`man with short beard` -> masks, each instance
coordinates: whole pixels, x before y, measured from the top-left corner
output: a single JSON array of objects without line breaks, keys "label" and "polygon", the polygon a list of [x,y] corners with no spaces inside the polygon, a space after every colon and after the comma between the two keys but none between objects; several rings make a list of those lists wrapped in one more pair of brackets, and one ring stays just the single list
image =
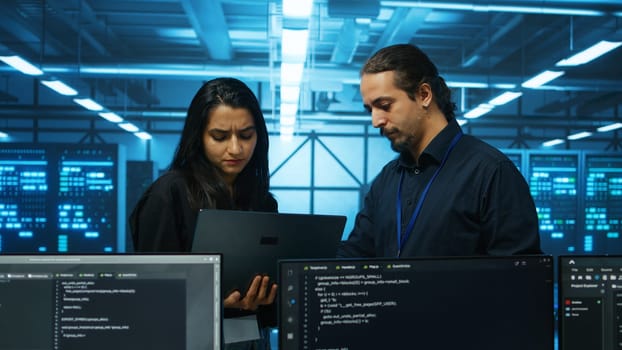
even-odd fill
[{"label": "man with short beard", "polygon": [[370,112],[373,126],[379,129],[381,134],[390,140],[392,149],[399,153],[399,157],[385,165],[373,182],[349,238],[339,248],[337,257],[399,257],[541,254],[537,212],[526,181],[511,160],[497,149],[474,137],[463,133],[454,116],[455,105],[451,100],[451,92],[435,66],[424,52],[414,45],[400,44],[381,49],[367,61],[361,71],[361,93],[365,109]]}]

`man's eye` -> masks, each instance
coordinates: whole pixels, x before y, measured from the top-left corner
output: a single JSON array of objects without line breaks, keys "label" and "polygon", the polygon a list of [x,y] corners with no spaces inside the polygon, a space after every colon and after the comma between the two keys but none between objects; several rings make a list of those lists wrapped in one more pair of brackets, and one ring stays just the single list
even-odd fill
[{"label": "man's eye", "polygon": [[391,104],[382,104],[377,107],[384,111],[386,111],[390,110],[391,106]]}]

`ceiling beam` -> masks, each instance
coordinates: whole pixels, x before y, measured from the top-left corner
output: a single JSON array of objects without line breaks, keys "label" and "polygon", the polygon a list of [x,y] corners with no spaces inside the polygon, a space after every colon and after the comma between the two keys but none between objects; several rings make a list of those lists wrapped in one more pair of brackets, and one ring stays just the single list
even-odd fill
[{"label": "ceiling beam", "polygon": [[206,49],[210,57],[215,60],[231,60],[233,57],[233,52],[231,40],[229,35],[227,22],[222,7],[221,2],[216,0],[212,1],[198,0],[183,0],[182,5],[191,24],[196,33],[199,40]]},{"label": "ceiling beam", "polygon": [[[468,67],[472,65],[489,51],[491,47],[506,36],[511,31],[515,29],[518,25],[522,23],[524,16],[522,15],[516,15],[507,20],[507,16],[498,15],[493,18],[491,25],[487,26],[480,37],[485,37],[482,44],[469,52],[469,54],[464,57],[462,63],[462,67]],[[491,57],[486,58],[489,66],[494,66],[510,54],[509,50],[505,50],[505,56],[500,56],[498,55],[494,56],[495,61],[491,63]],[[490,36],[491,26],[495,25],[497,21],[505,21],[499,29],[495,29],[493,34]]]},{"label": "ceiling beam", "polygon": [[[53,18],[57,18],[64,24],[75,31],[86,43],[100,55],[105,56],[111,56],[111,54],[95,37],[88,29],[93,29],[100,26],[99,22],[93,10],[88,3],[84,1],[80,1],[77,5],[78,6],[75,10],[78,16],[77,20],[68,15],[65,14],[63,9],[67,7],[67,4],[59,2],[58,0],[46,0]],[[113,39],[112,40],[119,45],[120,42]]]},{"label": "ceiling beam", "polygon": [[345,18],[331,57],[331,62],[338,64],[350,64],[358,46],[360,36],[363,30],[360,26],[358,26],[353,18]]},{"label": "ceiling beam", "polygon": [[428,9],[420,9],[416,8],[412,9],[404,8],[397,8],[394,12],[382,35],[377,42],[373,51],[375,52],[387,46],[395,44],[408,42],[412,39],[427,16],[432,10]]},{"label": "ceiling beam", "polygon": [[45,55],[59,55],[60,52],[69,50],[69,48],[56,39],[50,37],[45,39],[44,44],[42,41],[41,23],[18,13],[18,7],[4,1],[0,1],[0,10],[3,14],[3,18],[0,21],[0,29],[5,33],[10,33],[12,38],[4,37],[2,40],[6,45],[0,54],[5,55],[17,54],[30,59],[41,58],[42,52],[42,44],[45,45]]}]

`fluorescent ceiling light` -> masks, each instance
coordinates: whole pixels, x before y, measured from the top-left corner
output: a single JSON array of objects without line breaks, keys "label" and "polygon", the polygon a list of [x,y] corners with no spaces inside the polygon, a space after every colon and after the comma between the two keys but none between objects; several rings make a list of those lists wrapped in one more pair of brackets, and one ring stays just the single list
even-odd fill
[{"label": "fluorescent ceiling light", "polygon": [[94,101],[88,98],[80,99],[77,98],[73,100],[73,101],[78,104],[87,109],[93,111],[100,111],[104,109],[103,107]]},{"label": "fluorescent ceiling light", "polygon": [[484,6],[475,6],[473,11],[496,12],[525,13],[530,14],[546,14],[555,15],[578,16],[603,16],[606,14],[602,11],[579,9],[564,8],[544,7],[513,6],[489,5]]},{"label": "fluorescent ceiling light", "polygon": [[16,69],[17,70],[25,74],[34,76],[43,75],[43,71],[33,65],[27,61],[18,56],[0,56],[0,60]]},{"label": "fluorescent ceiling light", "polygon": [[[135,68],[127,67],[92,67],[84,66],[80,68],[80,73],[95,75],[128,75],[139,76],[143,75],[162,76],[175,76],[202,77],[206,75],[213,76],[218,76],[223,75],[228,76],[232,74],[231,67],[217,65],[200,67],[193,65],[184,66],[182,65],[176,65],[178,67],[173,67],[174,65],[166,65],[159,68],[154,65],[148,65],[142,68],[135,64]],[[251,78],[255,79],[259,77],[270,78],[269,68],[253,67],[244,67],[240,70],[235,72],[235,77],[240,78]],[[52,73],[62,73],[71,72],[72,70],[66,68],[56,67],[51,67],[45,70]]]},{"label": "fluorescent ceiling light", "polygon": [[306,60],[309,31],[307,29],[301,30],[282,29],[281,56],[282,62],[292,62],[290,63],[303,62]]},{"label": "fluorescent ceiling light", "polygon": [[493,88],[502,89],[514,89],[516,88],[516,84],[503,83],[499,83],[497,84],[491,84],[492,89]]},{"label": "fluorescent ceiling light", "polygon": [[198,38],[195,30],[188,28],[161,28],[157,30],[158,34],[163,37],[168,38],[173,38],[192,39],[196,39]]},{"label": "fluorescent ceiling light", "polygon": [[291,141],[293,138],[294,130],[294,126],[290,126],[282,125],[284,126],[280,126],[280,139],[284,141]]},{"label": "fluorescent ceiling light", "polygon": [[499,12],[522,13],[542,14],[563,15],[588,16],[603,16],[606,14],[603,11],[575,8],[547,7],[533,6],[514,6],[492,5],[478,5],[471,3],[454,3],[436,2],[414,1],[380,1],[382,7],[414,7],[436,9],[468,11],[485,12]]},{"label": "fluorescent ceiling light", "polygon": [[172,112],[166,111],[145,111],[140,113],[141,116],[148,117],[168,117],[177,118],[186,117],[187,113],[188,112],[176,112],[170,111]]},{"label": "fluorescent ceiling light", "polygon": [[281,63],[281,85],[292,85],[297,86],[301,84],[304,65],[304,63]]},{"label": "fluorescent ceiling light", "polygon": [[123,121],[123,118],[116,114],[117,113],[109,112],[102,112],[98,115],[105,119],[113,123],[119,123]]},{"label": "fluorescent ceiling light", "polygon": [[[477,82],[452,81],[447,81],[446,83],[448,87],[457,88],[469,88],[486,89],[490,88],[505,89],[515,89],[517,84],[502,83],[496,84],[492,84]],[[360,80],[357,82],[360,83]]]},{"label": "fluorescent ceiling light", "polygon": [[551,71],[547,70],[522,83],[522,86],[528,88],[536,88],[541,86],[561,76],[566,72],[562,71]]},{"label": "fluorescent ceiling light", "polygon": [[549,147],[564,143],[565,141],[562,139],[552,139],[554,140],[547,141],[542,143],[542,146],[547,147]]},{"label": "fluorescent ceiling light", "polygon": [[135,132],[134,135],[143,140],[148,140],[152,139],[152,136],[148,133],[143,131],[141,132]]},{"label": "fluorescent ceiling light", "polygon": [[293,116],[281,115],[280,120],[280,125],[285,126],[292,126],[295,124],[296,118]]},{"label": "fluorescent ceiling light", "polygon": [[449,81],[445,83],[450,87],[457,88],[463,88],[461,87],[468,88],[481,88],[481,89],[490,87],[488,86],[490,85],[486,83],[472,82],[465,82],[453,81]]},{"label": "fluorescent ceiling light", "polygon": [[510,102],[519,97],[522,96],[523,92],[517,92],[507,91],[489,101],[489,104],[496,106],[500,106]]},{"label": "fluorescent ceiling light", "polygon": [[581,132],[567,136],[567,139],[570,140],[576,140],[588,137],[592,135],[592,133],[591,132],[583,131],[585,132]]},{"label": "fluorescent ceiling light", "polygon": [[371,118],[370,116],[340,116],[329,113],[324,113],[320,112],[318,113],[314,113],[314,115],[303,114],[299,117],[301,121],[353,121],[366,122],[366,123],[370,122]]},{"label": "fluorescent ceiling light", "polygon": [[119,126],[119,127],[129,132],[133,132],[132,133],[139,131],[139,128],[134,125],[134,124],[127,122],[125,123],[116,124]]},{"label": "fluorescent ceiling light", "polygon": [[622,123],[618,122],[616,123],[614,123],[597,128],[597,131],[600,132],[606,132],[622,128]]},{"label": "fluorescent ceiling light", "polygon": [[622,45],[622,42],[613,42],[604,40],[566,59],[561,60],[555,64],[558,66],[575,66],[584,64],[589,62],[613,50]]},{"label": "fluorescent ceiling light", "polygon": [[[106,76],[110,75],[117,76],[178,76],[197,77],[223,75],[232,75],[231,67],[217,65],[207,65],[200,68],[196,65],[159,65],[162,67],[157,69],[156,65],[146,65],[150,67],[139,68],[138,65],[133,65],[137,68],[124,67],[90,66],[84,66],[80,67],[80,72],[89,75]],[[505,83],[495,83],[489,84],[484,82],[474,81],[449,81],[445,81],[449,87],[456,88],[478,88],[485,89],[492,88],[504,90],[512,90],[517,88],[517,84]],[[274,68],[266,67],[245,66],[241,69],[234,72],[235,77],[240,78],[256,79],[260,78],[269,80],[274,74]],[[347,85],[360,85],[360,79],[356,70],[352,70],[344,73],[338,72],[340,83]],[[64,74],[75,71],[66,67],[50,66],[45,68],[47,73]],[[296,63],[301,64],[300,71],[301,76],[305,64]],[[321,75],[326,69],[318,69]]]},{"label": "fluorescent ceiling light", "polygon": [[461,126],[462,126],[468,123],[469,122],[465,119],[457,119],[458,124]]},{"label": "fluorescent ceiling light", "polygon": [[0,138],[8,138],[9,135],[7,133],[0,131]]},{"label": "fluorescent ceiling light", "polygon": [[494,107],[493,105],[487,104],[481,104],[469,111],[464,114],[463,117],[469,119],[473,119],[478,118],[487,113],[491,111]]},{"label": "fluorescent ceiling light", "polygon": [[283,0],[283,17],[307,18],[311,16],[313,0]]},{"label": "fluorescent ceiling light", "polygon": [[281,102],[285,102],[298,103],[300,92],[300,87],[298,86],[289,86],[285,85],[280,87],[280,94]]},{"label": "fluorescent ceiling light", "polygon": [[[164,68],[160,69],[156,68],[129,68],[117,67],[119,68],[111,67],[81,67],[80,72],[91,74],[114,75],[148,75],[169,76],[173,75],[182,76],[188,76],[205,75],[207,70],[197,69],[170,69]],[[218,75],[222,74],[220,71],[213,74]],[[53,72],[58,71],[55,69],[49,71]]]},{"label": "fluorescent ceiling light", "polygon": [[42,80],[41,83],[51,89],[62,95],[69,96],[74,96],[78,94],[76,90],[62,82],[63,81],[55,80],[50,81],[48,80]]},{"label": "fluorescent ceiling light", "polygon": [[297,113],[298,109],[298,105],[293,103],[281,103],[280,108],[280,114],[282,115],[291,116],[295,116]]}]

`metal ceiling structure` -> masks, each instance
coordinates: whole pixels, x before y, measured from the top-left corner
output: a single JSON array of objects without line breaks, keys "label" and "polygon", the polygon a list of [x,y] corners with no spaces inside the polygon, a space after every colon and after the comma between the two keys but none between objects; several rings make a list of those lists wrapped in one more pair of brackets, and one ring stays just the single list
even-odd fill
[{"label": "metal ceiling structure", "polygon": [[[299,123],[311,120],[328,124],[368,124],[358,91],[358,72],[364,61],[375,51],[387,45],[408,42],[416,44],[428,53],[452,88],[459,116],[505,91],[521,91],[521,97],[476,119],[470,119],[464,127],[471,133],[488,140],[503,139],[512,147],[530,146],[555,138],[563,138],[580,131],[592,131],[595,135],[581,142],[597,142],[599,148],[619,147],[618,131],[595,133],[597,127],[621,121],[622,89],[622,46],[591,62],[573,67],[556,67],[556,63],[603,40],[622,42],[622,0],[456,0],[450,1],[314,0],[309,22],[309,44],[303,81]],[[186,108],[199,83],[216,76],[232,76],[242,79],[255,89],[269,120],[278,120],[278,103],[280,48],[283,20],[281,0],[3,0],[0,4],[0,56],[19,55],[41,69],[47,78],[58,78],[78,90],[80,95],[91,98],[157,137],[158,132],[174,132],[180,129],[165,130],[164,123],[183,120]],[[40,77],[27,76],[0,62],[0,131],[8,133],[39,128],[48,123],[70,127],[75,123],[96,121],[96,127],[111,128],[110,124],[74,103],[71,98],[56,94],[39,83]],[[522,88],[521,83],[545,70],[564,70],[564,75],[538,89]]]}]

